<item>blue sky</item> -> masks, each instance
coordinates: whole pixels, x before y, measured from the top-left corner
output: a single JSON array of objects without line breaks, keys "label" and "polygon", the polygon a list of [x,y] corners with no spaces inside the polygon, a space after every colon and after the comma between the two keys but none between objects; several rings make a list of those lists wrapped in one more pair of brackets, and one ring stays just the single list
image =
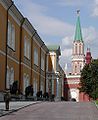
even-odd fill
[{"label": "blue sky", "polygon": [[98,0],[14,0],[15,5],[16,5],[22,14],[29,19],[29,20],[37,31],[40,36],[45,43],[48,44],[59,44],[61,47],[61,52],[62,54],[60,58],[60,63],[63,68],[64,68],[66,63],[67,63],[69,67],[71,62],[72,46],[73,48],[72,44],[74,39],[75,27],[77,17],[76,13],[77,9],[80,9],[80,17],[82,30],[82,34],[85,46],[85,53],[87,47],[90,47],[93,58],[97,58],[98,56],[97,48],[98,44]]}]

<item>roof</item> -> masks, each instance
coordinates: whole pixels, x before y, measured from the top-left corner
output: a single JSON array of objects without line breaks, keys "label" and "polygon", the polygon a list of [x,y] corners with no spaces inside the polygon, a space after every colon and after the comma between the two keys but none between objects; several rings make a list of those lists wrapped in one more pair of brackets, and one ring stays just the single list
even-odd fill
[{"label": "roof", "polygon": [[81,29],[80,20],[80,16],[78,15],[76,26],[75,36],[74,41],[82,41],[83,42]]},{"label": "roof", "polygon": [[61,53],[60,46],[58,45],[49,45],[46,47],[50,50],[48,51],[58,51],[59,55],[61,55]]}]

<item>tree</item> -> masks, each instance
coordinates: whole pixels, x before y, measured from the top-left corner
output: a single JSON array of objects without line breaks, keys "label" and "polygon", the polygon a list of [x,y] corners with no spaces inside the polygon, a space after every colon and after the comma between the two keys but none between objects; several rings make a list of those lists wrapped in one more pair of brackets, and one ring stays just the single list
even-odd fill
[{"label": "tree", "polygon": [[81,72],[80,85],[82,87],[79,88],[81,93],[82,92],[83,92],[89,95],[89,97],[93,98],[94,99],[98,98],[98,59],[93,60],[90,64],[86,64],[82,70]]}]

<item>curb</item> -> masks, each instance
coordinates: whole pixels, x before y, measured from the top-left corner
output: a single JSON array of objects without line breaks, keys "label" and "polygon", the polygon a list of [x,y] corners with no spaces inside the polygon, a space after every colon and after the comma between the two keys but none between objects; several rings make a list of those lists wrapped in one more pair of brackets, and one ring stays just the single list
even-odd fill
[{"label": "curb", "polygon": [[[0,115],[0,117],[2,117],[6,115],[8,115],[14,112],[16,112],[21,109],[23,109],[30,106],[31,105],[35,105],[36,104],[43,103],[41,101],[39,102],[37,102],[26,105],[18,108],[14,110],[10,110],[6,113]],[[5,109],[4,111],[6,111]]]},{"label": "curb", "polygon": [[96,106],[97,110],[98,108],[98,104],[97,106],[96,102],[94,102]]},{"label": "curb", "polygon": [[98,106],[94,100],[93,102],[95,105],[98,110]]}]

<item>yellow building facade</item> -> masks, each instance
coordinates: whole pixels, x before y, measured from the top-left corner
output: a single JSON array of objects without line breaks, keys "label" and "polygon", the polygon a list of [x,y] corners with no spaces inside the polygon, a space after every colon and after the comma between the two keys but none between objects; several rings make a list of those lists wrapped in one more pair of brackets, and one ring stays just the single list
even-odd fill
[{"label": "yellow building facade", "polygon": [[64,76],[64,72],[59,63],[59,58],[61,54],[60,46],[58,45],[50,45],[48,46],[49,52],[47,55],[47,73],[46,86],[46,90],[48,93],[48,90],[50,95],[54,95],[56,99],[57,100],[61,100],[61,98],[63,95],[63,88]]},{"label": "yellow building facade", "polygon": [[24,17],[17,8],[11,0],[1,0],[0,3],[0,90],[1,92],[7,89],[10,89],[10,87],[13,83],[14,81],[18,81],[18,86],[20,91],[24,94],[25,90],[25,89],[27,86],[32,84],[33,86],[35,96],[38,91],[42,90],[44,94],[46,87],[45,89],[46,71],[46,57],[48,50],[46,46],[32,25],[27,18]]}]

